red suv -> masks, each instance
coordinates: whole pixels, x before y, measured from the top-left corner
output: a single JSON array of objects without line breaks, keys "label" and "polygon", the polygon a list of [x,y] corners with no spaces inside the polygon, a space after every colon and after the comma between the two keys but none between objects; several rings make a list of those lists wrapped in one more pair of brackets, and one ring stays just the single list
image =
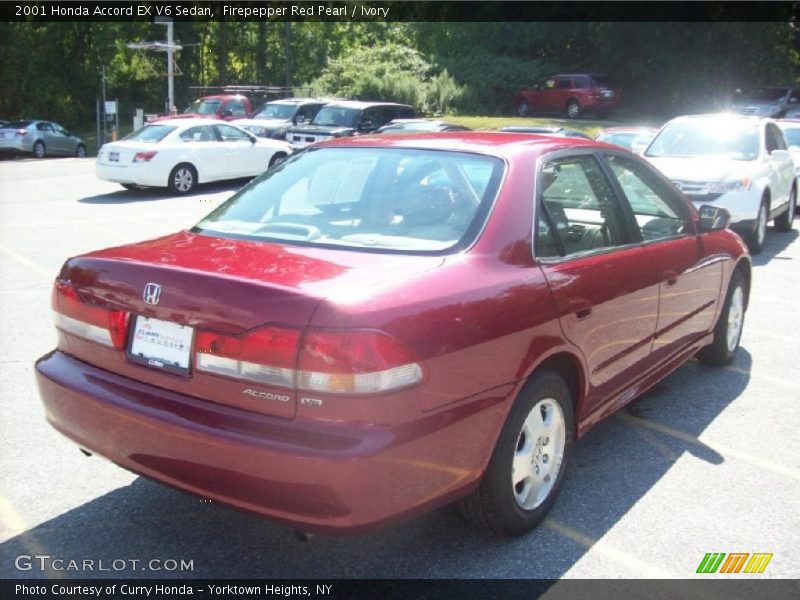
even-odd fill
[{"label": "red suv", "polygon": [[228,121],[235,119],[246,118],[253,114],[253,107],[250,99],[246,96],[238,94],[224,94],[202,97],[197,99],[180,115],[169,116],[168,118],[217,118]]},{"label": "red suv", "polygon": [[592,112],[598,117],[603,118],[619,105],[620,97],[619,90],[613,87],[605,76],[594,74],[563,74],[549,77],[542,83],[520,91],[514,96],[514,106],[519,116],[527,116],[535,112],[558,113],[566,113],[569,118],[576,119],[586,112]]}]

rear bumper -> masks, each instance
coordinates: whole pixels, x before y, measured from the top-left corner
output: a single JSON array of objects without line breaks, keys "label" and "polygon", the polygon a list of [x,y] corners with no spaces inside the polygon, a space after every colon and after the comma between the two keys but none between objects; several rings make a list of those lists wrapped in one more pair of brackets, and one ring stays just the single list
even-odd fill
[{"label": "rear bumper", "polygon": [[512,390],[506,385],[442,414],[422,415],[419,422],[394,427],[299,420],[289,421],[198,400],[115,375],[55,351],[36,361],[36,378],[49,423],[80,446],[137,473],[175,487],[309,531],[354,533],[374,528],[430,510],[466,494],[477,482],[489,457],[469,459],[475,464],[445,463],[442,455],[467,456],[471,451],[450,454],[455,439],[463,446],[465,433],[494,420],[499,405]]},{"label": "rear bumper", "polygon": [[168,187],[169,171],[158,167],[157,165],[144,163],[119,166],[103,164],[98,161],[96,164],[96,175],[100,179],[122,184],[131,184],[149,187]]}]

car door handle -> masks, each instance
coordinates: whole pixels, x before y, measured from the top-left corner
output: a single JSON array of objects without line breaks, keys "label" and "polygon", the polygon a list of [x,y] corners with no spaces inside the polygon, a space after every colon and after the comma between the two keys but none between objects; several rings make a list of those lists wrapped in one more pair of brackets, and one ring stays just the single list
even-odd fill
[{"label": "car door handle", "polygon": [[676,284],[678,279],[678,274],[672,271],[668,271],[664,273],[664,282],[667,286],[671,286]]},{"label": "car door handle", "polygon": [[568,305],[570,311],[575,314],[578,319],[584,319],[591,315],[592,311],[592,305],[588,301],[584,300],[571,300]]}]

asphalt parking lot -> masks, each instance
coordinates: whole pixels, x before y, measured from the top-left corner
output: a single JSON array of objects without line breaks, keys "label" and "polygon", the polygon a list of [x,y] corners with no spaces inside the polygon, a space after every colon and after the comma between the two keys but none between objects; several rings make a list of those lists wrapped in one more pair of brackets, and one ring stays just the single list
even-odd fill
[{"label": "asphalt parking lot", "polygon": [[[99,458],[82,456],[75,445],[46,425],[33,378],[33,362],[55,345],[49,299],[52,281],[65,258],[89,250],[150,238],[188,227],[230,195],[242,181],[201,187],[189,197],[175,198],[162,191],[131,192],[95,178],[92,158],[0,161],[0,577],[124,577],[393,578],[679,578],[692,577],[707,552],[773,553],[765,573],[745,577],[800,577],[800,379],[795,372],[800,350],[800,242],[797,231],[782,235],[769,228],[764,252],[755,258],[754,281],[740,352],[732,367],[711,369],[691,361],[620,413],[596,427],[579,444],[560,499],[545,524],[529,536],[510,540],[491,537],[470,529],[453,509],[447,508],[384,531],[357,537],[317,537],[309,542],[298,541],[290,529],[161,486],[127,472]],[[65,561],[94,559],[95,571],[60,571],[34,564],[20,571],[19,555],[48,555]],[[192,571],[167,570],[168,561],[191,561]],[[148,570],[141,565],[156,559],[162,570]],[[120,566],[125,568],[100,571],[97,563]]]}]

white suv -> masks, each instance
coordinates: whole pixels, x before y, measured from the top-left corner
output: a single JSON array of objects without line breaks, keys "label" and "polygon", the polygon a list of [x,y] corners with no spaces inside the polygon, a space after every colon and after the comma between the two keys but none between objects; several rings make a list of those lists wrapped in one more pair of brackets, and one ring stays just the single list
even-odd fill
[{"label": "white suv", "polygon": [[762,250],[765,237],[767,222],[774,219],[776,230],[786,232],[792,229],[797,193],[794,164],[781,131],[774,121],[764,118],[724,114],[677,117],[665,124],[644,152],[644,156],[673,182],[695,205],[708,204],[726,208],[732,215],[731,228],[742,235],[754,255]]}]

